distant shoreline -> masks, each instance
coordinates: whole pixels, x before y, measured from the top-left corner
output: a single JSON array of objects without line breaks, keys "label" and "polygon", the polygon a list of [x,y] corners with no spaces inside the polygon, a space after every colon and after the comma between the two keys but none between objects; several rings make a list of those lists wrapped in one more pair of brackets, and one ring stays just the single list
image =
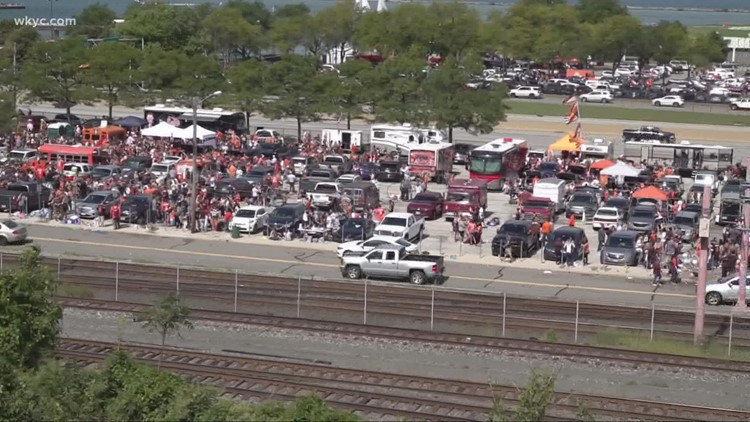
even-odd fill
[{"label": "distant shoreline", "polygon": [[[662,7],[640,6],[625,6],[629,10],[642,10],[665,11],[676,11],[699,12],[726,13],[746,13],[750,14],[750,9],[722,8],[712,8],[708,7],[704,8],[684,7]],[[500,1],[496,2],[490,1],[464,0],[463,1],[459,0],[460,3],[475,5],[484,5],[504,7],[511,7],[515,4]],[[432,0],[388,0],[388,2],[395,3],[432,3]]]}]

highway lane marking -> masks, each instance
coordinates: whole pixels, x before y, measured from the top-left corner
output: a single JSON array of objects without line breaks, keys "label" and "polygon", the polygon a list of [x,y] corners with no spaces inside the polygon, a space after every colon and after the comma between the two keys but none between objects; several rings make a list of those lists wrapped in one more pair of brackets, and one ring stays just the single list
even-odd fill
[{"label": "highway lane marking", "polygon": [[[308,265],[317,267],[330,268],[339,268],[338,264],[331,264],[311,262],[303,262],[283,259],[263,258],[223,254],[207,252],[200,252],[166,249],[145,246],[125,245],[85,241],[33,237],[37,241],[64,243],[137,250],[146,251],[157,251],[182,255],[201,256],[234,259],[249,261],[272,262],[270,263],[287,264]],[[696,296],[687,294],[633,290],[613,288],[587,286],[567,285],[568,289],[613,293],[651,295],[680,298],[693,298]],[[450,279],[473,281],[480,281],[498,284],[515,285],[533,287],[542,287],[558,289],[564,285],[558,284],[524,281],[505,280],[449,275]]]}]

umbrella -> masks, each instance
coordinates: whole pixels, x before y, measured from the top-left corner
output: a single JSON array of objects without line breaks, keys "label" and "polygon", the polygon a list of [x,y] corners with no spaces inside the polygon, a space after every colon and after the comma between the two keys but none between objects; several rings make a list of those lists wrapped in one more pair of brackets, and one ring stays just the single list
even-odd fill
[{"label": "umbrella", "polygon": [[619,162],[614,165],[607,168],[601,171],[601,175],[609,176],[622,177],[637,177],[641,171],[623,162]]},{"label": "umbrella", "polygon": [[653,199],[662,201],[666,201],[668,198],[664,192],[658,188],[654,186],[647,186],[647,187],[640,189],[633,193],[633,198],[640,199]]},{"label": "umbrella", "polygon": [[144,119],[140,118],[136,116],[127,116],[116,120],[112,122],[112,124],[123,127],[130,128],[137,127],[141,127],[146,126],[148,122]]},{"label": "umbrella", "polygon": [[616,163],[606,159],[603,159],[591,164],[590,169],[595,170],[602,170],[615,165]]},{"label": "umbrella", "polygon": [[553,144],[549,146],[549,149],[559,151],[567,151],[572,152],[580,150],[580,143],[576,142],[570,135],[565,135]]}]

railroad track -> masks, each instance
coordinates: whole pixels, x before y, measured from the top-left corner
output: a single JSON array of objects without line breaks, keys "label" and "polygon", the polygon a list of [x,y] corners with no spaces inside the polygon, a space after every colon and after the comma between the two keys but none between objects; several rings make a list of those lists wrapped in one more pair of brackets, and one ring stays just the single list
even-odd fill
[{"label": "railroad track", "polygon": [[[576,335],[583,339],[594,336],[609,328],[649,335],[653,309],[581,303],[555,300],[506,297],[501,295],[389,284],[314,280],[187,269],[183,268],[74,259],[46,258],[46,262],[66,285],[79,287],[98,299],[115,299],[116,284],[118,300],[151,304],[156,296],[179,290],[181,296],[194,308],[220,311],[232,310],[236,302],[238,310],[282,316],[300,316],[342,322],[362,322],[365,293],[367,298],[368,323],[393,326],[448,331],[469,335],[486,335],[537,338],[554,329],[561,341],[572,341]],[[655,334],[692,341],[694,314],[657,308],[653,313]],[[707,314],[705,326],[706,335],[716,342],[725,342],[729,330],[730,316]],[[733,346],[750,346],[750,321],[736,318],[733,327]],[[4,254],[2,263],[7,267],[13,265],[15,257]]]},{"label": "railroad track", "polygon": [[[412,343],[433,344],[439,347],[454,348],[473,348],[487,350],[494,353],[513,352],[527,356],[540,355],[548,357],[563,358],[582,363],[601,362],[611,362],[639,368],[650,367],[732,372],[734,374],[750,374],[750,367],[745,362],[717,359],[635,351],[630,350],[528,340],[482,336],[468,336],[457,334],[378,326],[314,320],[244,313],[198,310],[192,310],[190,319],[231,324],[241,324],[355,337],[379,338],[400,343],[407,342]],[[144,304],[85,299],[58,297],[58,301],[63,307],[97,311],[122,312],[136,314],[146,309]]]},{"label": "railroad track", "polygon": [[[210,354],[189,350],[131,344],[117,344],[66,338],[59,341],[57,351],[61,358],[82,365],[103,362],[112,351],[126,349],[136,361],[154,365],[158,363],[161,368],[181,374],[189,380],[222,389],[227,397],[252,400],[289,399],[313,392],[319,395],[333,406],[352,411],[367,419],[391,419],[460,421],[485,419],[495,399],[512,408],[519,403],[519,390],[515,387],[339,368],[290,360]],[[570,420],[583,406],[598,420],[651,420],[666,421],[749,420],[750,413],[725,409],[705,408],[678,404],[574,394],[555,393],[547,420]]]}]

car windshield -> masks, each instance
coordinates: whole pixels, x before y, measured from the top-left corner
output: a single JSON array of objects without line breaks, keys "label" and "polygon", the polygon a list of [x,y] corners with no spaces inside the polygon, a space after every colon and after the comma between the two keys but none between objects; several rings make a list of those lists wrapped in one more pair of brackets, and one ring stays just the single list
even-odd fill
[{"label": "car windshield", "polygon": [[722,190],[723,193],[734,192],[739,192],[740,190],[740,185],[738,184],[725,184]]},{"label": "car windshield", "polygon": [[106,199],[107,195],[97,194],[90,194],[82,201],[85,203],[100,203],[104,201]]},{"label": "car windshield", "polygon": [[344,159],[341,157],[337,157],[334,156],[330,157],[325,157],[323,161],[324,163],[329,164],[340,164],[344,162]]},{"label": "car windshield", "polygon": [[640,210],[635,210],[634,209],[632,217],[650,218],[654,218],[656,213],[652,210],[642,209]]},{"label": "car windshield", "polygon": [[546,208],[549,206],[550,202],[544,201],[532,200],[530,200],[523,203],[524,207],[533,208]]},{"label": "car windshield", "polygon": [[694,225],[694,221],[692,218],[683,216],[675,216],[673,220],[673,224],[680,226],[692,226]]},{"label": "car windshield", "polygon": [[83,171],[83,168],[80,166],[76,165],[72,165],[66,164],[64,167],[64,171]]},{"label": "car windshield", "polygon": [[401,238],[397,238],[395,242],[396,243],[399,245],[406,247],[412,246],[413,245],[409,242]]},{"label": "car windshield", "polygon": [[168,166],[166,165],[153,165],[151,168],[151,172],[167,172]]},{"label": "car windshield", "polygon": [[277,208],[273,213],[273,217],[284,220],[286,219],[290,219],[294,218],[295,214],[295,210],[290,208]]},{"label": "car windshield", "polygon": [[439,201],[440,197],[436,195],[426,194],[424,194],[420,193],[415,196],[412,201],[413,202],[431,203]]},{"label": "car windshield", "polygon": [[342,225],[346,228],[353,229],[360,229],[362,228],[364,224],[364,220],[356,219],[358,220],[348,220]]},{"label": "car windshield", "polygon": [[307,160],[306,158],[296,157],[298,158],[293,158],[292,161],[295,165],[305,165],[307,164]]},{"label": "car windshield", "polygon": [[526,226],[519,224],[503,224],[498,232],[505,234],[511,234],[522,235],[526,233]]},{"label": "car windshield", "polygon": [[558,164],[550,162],[545,162],[540,165],[538,169],[541,171],[550,170],[555,171],[559,168]]},{"label": "car windshield", "polygon": [[7,227],[10,229],[13,229],[19,227],[19,225],[15,222],[11,220],[4,220],[2,223]]},{"label": "car windshield", "polygon": [[235,217],[252,218],[256,217],[255,216],[256,212],[255,210],[245,209],[241,209],[236,212]]},{"label": "car windshield", "polygon": [[132,205],[133,204],[137,204],[144,205],[148,203],[148,200],[145,198],[136,198],[130,197],[132,198],[128,198],[127,203]]},{"label": "car windshield", "polygon": [[26,153],[22,152],[17,152],[11,151],[9,155],[9,158],[18,160],[19,159],[23,159],[26,157]]},{"label": "car windshield", "polygon": [[126,167],[130,169],[136,170],[140,168],[143,161],[132,159],[131,159],[126,162]]},{"label": "car windshield", "polygon": [[471,198],[471,194],[464,192],[448,192],[446,200],[450,202],[469,202]]},{"label": "car windshield", "polygon": [[627,207],[627,201],[628,200],[616,198],[618,199],[611,199],[606,202],[606,205],[611,207],[622,208]]},{"label": "car windshield", "polygon": [[629,237],[614,236],[610,236],[605,246],[609,247],[620,248],[626,248],[631,249],[635,247],[634,239]]},{"label": "car windshield", "polygon": [[407,223],[406,225],[407,220],[405,218],[393,217],[386,217],[382,222],[381,224],[384,225],[398,226],[402,227],[406,227]]},{"label": "car windshield", "polygon": [[248,177],[264,177],[267,172],[268,171],[262,170],[252,170],[248,175]]},{"label": "car windshield", "polygon": [[591,203],[595,202],[595,200],[593,196],[589,195],[581,195],[575,194],[571,197],[570,202],[573,203]]},{"label": "car windshield", "polygon": [[617,212],[615,209],[611,209],[603,208],[597,211],[597,214],[601,216],[617,216]]},{"label": "car windshield", "polygon": [[111,174],[111,170],[106,168],[95,168],[92,172],[93,175],[96,176],[107,176]]},{"label": "car windshield", "polygon": [[392,171],[400,169],[400,164],[394,163],[381,163],[380,166],[383,170],[392,170]]},{"label": "car windshield", "polygon": [[336,186],[332,185],[318,185],[317,187],[316,185],[314,192],[317,193],[335,193],[338,191],[337,190]]},{"label": "car windshield", "polygon": [[330,177],[330,173],[326,172],[318,172],[314,171],[310,173],[310,177],[317,177],[326,178]]}]

